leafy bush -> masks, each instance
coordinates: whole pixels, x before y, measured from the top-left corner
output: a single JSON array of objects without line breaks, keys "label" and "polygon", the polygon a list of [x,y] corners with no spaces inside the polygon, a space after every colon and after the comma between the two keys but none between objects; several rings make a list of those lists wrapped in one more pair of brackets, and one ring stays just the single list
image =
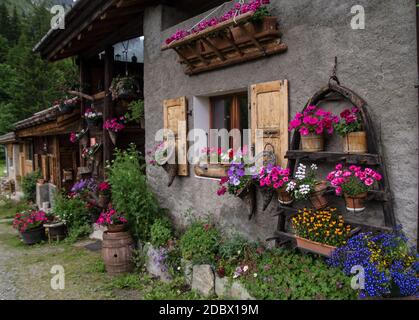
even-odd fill
[{"label": "leafy bush", "polygon": [[172,237],[171,227],[170,222],[167,218],[158,218],[160,219],[156,219],[152,226],[150,231],[151,235],[151,240],[150,240],[153,246],[157,248],[163,246],[165,246],[167,243]]},{"label": "leafy bush", "polygon": [[205,263],[214,264],[216,259],[221,238],[217,229],[212,224],[195,220],[192,224],[180,239],[180,246],[183,258],[191,261],[195,264],[200,264]]},{"label": "leafy bush", "polygon": [[40,173],[39,171],[35,171],[33,172],[28,174],[22,178],[22,183],[21,183],[24,196],[24,200],[34,202],[36,202],[36,185],[37,181],[40,177]]},{"label": "leafy bush", "polygon": [[115,154],[115,158],[108,170],[108,181],[111,185],[112,189],[112,202],[116,211],[124,212],[128,220],[129,226],[134,236],[139,239],[144,241],[148,241],[150,237],[150,229],[155,219],[161,213],[155,197],[148,185],[145,173],[145,165],[144,160],[137,151],[134,144],[131,144],[127,151],[116,150]]},{"label": "leafy bush", "polygon": [[78,231],[74,230],[74,233],[78,233],[82,234],[87,230],[83,227],[87,225],[90,229],[90,216],[89,211],[86,207],[86,203],[79,198],[71,198],[59,193],[55,196],[54,208],[54,212],[60,219],[64,221],[71,232],[71,229],[81,229]]},{"label": "leafy bush", "polygon": [[356,291],[351,288],[351,279],[336,269],[330,268],[323,260],[313,256],[300,254],[296,252],[285,249],[274,249],[255,254],[253,258],[248,257],[244,262],[248,271],[238,278],[249,291],[251,295],[258,299],[278,300],[289,299],[293,300],[298,299],[315,299],[319,300],[326,299],[356,299]]},{"label": "leafy bush", "polygon": [[129,112],[124,116],[126,117],[128,121],[133,121],[139,123],[141,118],[145,117],[144,116],[144,100],[140,100],[137,100],[130,103],[128,107],[129,108]]}]

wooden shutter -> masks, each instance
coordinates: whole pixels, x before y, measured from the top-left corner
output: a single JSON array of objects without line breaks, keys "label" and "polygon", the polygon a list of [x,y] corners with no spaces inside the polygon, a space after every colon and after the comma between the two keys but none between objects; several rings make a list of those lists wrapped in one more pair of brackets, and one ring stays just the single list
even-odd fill
[{"label": "wooden shutter", "polygon": [[283,167],[287,167],[287,159],[284,157],[288,149],[289,144],[288,125],[289,118],[288,99],[288,80],[270,82],[257,84],[251,86],[251,115],[252,143],[255,148],[255,155],[257,155],[265,149],[270,143],[274,148],[275,154],[277,158],[277,163]]},{"label": "wooden shutter", "polygon": [[179,163],[178,174],[180,176],[188,176],[189,172],[187,158],[187,102],[186,97],[181,97],[173,99],[164,100],[163,116],[164,116],[164,128],[169,129],[174,133],[176,140],[176,150],[177,162]]}]

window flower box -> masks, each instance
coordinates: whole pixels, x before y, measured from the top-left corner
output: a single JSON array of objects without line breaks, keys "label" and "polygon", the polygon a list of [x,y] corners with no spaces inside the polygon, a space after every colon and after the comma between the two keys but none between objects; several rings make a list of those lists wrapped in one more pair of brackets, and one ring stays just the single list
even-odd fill
[{"label": "window flower box", "polygon": [[228,176],[227,172],[230,166],[229,164],[196,164],[194,168],[195,174],[198,176],[214,178],[219,178],[226,177]]},{"label": "window flower box", "polygon": [[192,33],[179,32],[174,40],[166,41],[166,44],[162,46],[162,51],[173,49],[178,55],[180,59],[180,63],[186,65],[185,74],[192,75],[267,56],[275,54],[281,53],[287,50],[287,45],[281,42],[277,19],[276,17],[265,17],[260,20],[253,20],[254,12],[247,12],[218,23],[203,30]]}]

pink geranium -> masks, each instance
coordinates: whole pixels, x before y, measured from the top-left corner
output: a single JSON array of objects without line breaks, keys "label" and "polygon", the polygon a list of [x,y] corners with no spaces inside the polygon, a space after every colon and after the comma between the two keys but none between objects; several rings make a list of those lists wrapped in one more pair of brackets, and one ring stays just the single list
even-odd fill
[{"label": "pink geranium", "polygon": [[290,121],[289,126],[289,131],[295,130],[299,131],[301,135],[305,136],[311,133],[319,135],[325,132],[332,134],[334,130],[334,124],[339,122],[339,120],[337,116],[314,105],[309,105],[303,113],[297,113],[295,117]]},{"label": "pink geranium", "polygon": [[343,193],[347,194],[351,196],[355,196],[359,194],[364,193],[372,189],[374,183],[381,180],[382,176],[377,172],[370,168],[361,169],[362,167],[354,165],[349,166],[349,169],[345,169],[342,164],[337,164],[334,171],[332,171],[327,175],[327,179],[335,189],[335,194],[340,195]]}]

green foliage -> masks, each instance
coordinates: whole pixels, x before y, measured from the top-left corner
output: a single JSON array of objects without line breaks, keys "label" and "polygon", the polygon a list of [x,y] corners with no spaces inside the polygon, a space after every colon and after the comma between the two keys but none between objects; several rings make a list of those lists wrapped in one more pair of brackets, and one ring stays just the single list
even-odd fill
[{"label": "green foliage", "polygon": [[339,135],[344,136],[348,134],[353,132],[357,132],[362,131],[362,122],[359,120],[353,122],[349,124],[348,124],[343,120],[342,119],[339,123],[334,125],[335,130]]},{"label": "green foliage", "polygon": [[360,180],[360,179],[354,176],[352,176],[348,178],[347,182],[341,185],[343,193],[348,195],[351,196],[356,196],[368,191],[372,188],[367,186]]},{"label": "green foliage", "polygon": [[218,231],[211,223],[200,221],[195,221],[191,225],[180,239],[180,246],[183,258],[191,261],[195,264],[201,264],[205,263],[214,264],[218,253],[219,245],[221,239]]},{"label": "green foliage", "polygon": [[32,202],[36,202],[36,185],[37,181],[40,177],[40,173],[39,171],[35,171],[33,172],[28,174],[22,178],[22,189],[24,196],[24,200]]},{"label": "green foliage", "polygon": [[273,249],[260,254],[254,254],[253,258],[247,258],[254,263],[249,263],[249,269],[247,273],[239,278],[248,290],[251,295],[258,299],[283,299],[288,300],[305,299],[309,300],[314,299],[356,299],[356,291],[351,288],[350,279],[340,272],[328,267],[323,260],[310,255],[305,255],[284,249]]},{"label": "green foliage", "polygon": [[170,222],[167,218],[160,218],[155,220],[155,221],[151,227],[150,234],[151,232],[151,239],[150,241],[154,247],[158,248],[159,247],[165,246],[172,237],[172,234]]},{"label": "green foliage", "polygon": [[51,15],[47,9],[44,2],[34,5],[26,0],[26,8],[31,7],[25,15],[18,13],[23,10],[19,4],[19,11],[12,5],[17,1],[0,4],[0,134],[5,133],[13,129],[12,124],[41,110],[52,106],[53,101],[63,97],[65,89],[77,80],[77,68],[71,60],[65,60],[53,64],[41,59],[39,55],[32,52],[32,48],[45,34],[49,30]]},{"label": "green foliage", "polygon": [[129,108],[129,112],[124,116],[126,117],[128,121],[133,121],[137,123],[139,123],[141,118],[145,117],[144,116],[144,100],[140,100],[142,99],[138,100],[137,100],[130,103],[128,107]]},{"label": "green foliage", "polygon": [[90,217],[88,209],[86,208],[86,204],[79,198],[70,198],[58,192],[55,198],[54,206],[53,210],[56,216],[65,222],[69,230],[69,234],[67,238],[67,242],[74,242],[79,238],[87,235],[91,233]]},{"label": "green foliage", "polygon": [[112,188],[112,202],[116,210],[125,213],[131,230],[135,237],[146,242],[150,239],[150,228],[154,221],[160,214],[160,209],[153,193],[148,186],[145,171],[145,165],[144,160],[136,150],[135,145],[131,144],[127,151],[116,150],[115,154],[115,158],[108,170],[108,180]]}]

